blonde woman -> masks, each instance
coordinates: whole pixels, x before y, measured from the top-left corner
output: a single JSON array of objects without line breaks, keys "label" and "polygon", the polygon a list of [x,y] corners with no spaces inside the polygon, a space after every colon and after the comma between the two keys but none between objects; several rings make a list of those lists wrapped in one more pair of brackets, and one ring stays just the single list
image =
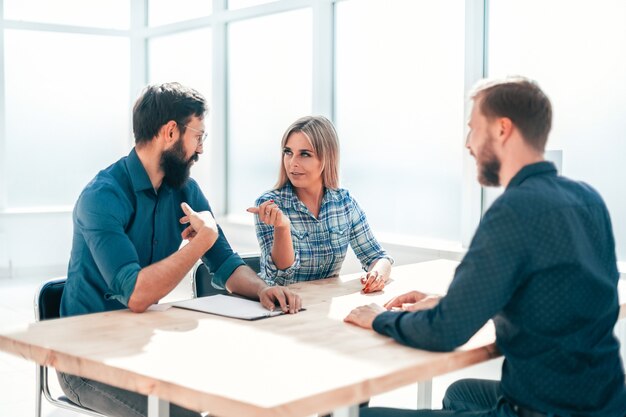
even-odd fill
[{"label": "blonde woman", "polygon": [[339,188],[339,145],[335,128],[327,118],[320,116],[308,116],[299,119],[288,128],[281,141],[282,159],[278,182],[273,189],[260,196],[248,211],[255,214],[256,233],[261,247],[261,275],[267,282],[282,285],[325,278],[338,275],[350,244],[366,272],[361,279],[364,293],[382,290],[389,277],[393,260],[375,239],[363,211],[347,190]]}]

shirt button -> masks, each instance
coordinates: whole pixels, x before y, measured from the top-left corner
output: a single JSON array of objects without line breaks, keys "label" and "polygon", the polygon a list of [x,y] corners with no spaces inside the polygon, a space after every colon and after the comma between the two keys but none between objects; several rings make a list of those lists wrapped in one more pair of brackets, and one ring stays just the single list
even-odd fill
[{"label": "shirt button", "polygon": [[154,240],[154,245],[157,245],[158,243],[158,241],[156,240]]}]

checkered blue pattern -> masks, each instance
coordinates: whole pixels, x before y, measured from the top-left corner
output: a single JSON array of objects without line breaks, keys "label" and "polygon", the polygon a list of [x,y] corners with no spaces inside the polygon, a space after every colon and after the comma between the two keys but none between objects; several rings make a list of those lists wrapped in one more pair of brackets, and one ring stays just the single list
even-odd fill
[{"label": "checkered blue pattern", "polygon": [[338,275],[347,252],[348,244],[352,247],[364,270],[368,269],[372,262],[381,258],[387,258],[393,263],[392,259],[376,240],[369,226],[365,214],[356,201],[346,189],[326,189],[323,198],[318,218],[315,218],[305,205],[298,199],[290,183],[288,183],[280,189],[266,192],[255,201],[256,206],[268,200],[272,199],[289,218],[291,222],[291,233],[295,254],[295,262],[285,270],[279,270],[274,264],[271,257],[273,242],[273,227],[260,222],[257,215],[255,218],[256,233],[261,247],[261,277],[270,284],[286,285],[296,282],[316,280]]}]

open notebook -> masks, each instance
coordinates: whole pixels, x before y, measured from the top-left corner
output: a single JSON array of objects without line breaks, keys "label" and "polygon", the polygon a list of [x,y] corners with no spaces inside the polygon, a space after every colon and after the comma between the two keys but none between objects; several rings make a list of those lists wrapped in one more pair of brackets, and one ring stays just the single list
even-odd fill
[{"label": "open notebook", "polygon": [[222,295],[216,295],[196,298],[172,303],[172,306],[187,309],[209,313],[228,317],[249,320],[254,320],[284,314],[281,309],[277,307],[274,311],[270,311],[263,307],[260,302],[232,296]]}]

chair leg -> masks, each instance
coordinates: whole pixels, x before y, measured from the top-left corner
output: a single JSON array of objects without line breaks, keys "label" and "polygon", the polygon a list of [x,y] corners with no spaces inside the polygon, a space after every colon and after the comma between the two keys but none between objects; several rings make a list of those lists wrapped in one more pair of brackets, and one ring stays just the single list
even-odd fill
[{"label": "chair leg", "polygon": [[36,392],[35,417],[41,417],[42,413],[42,377],[43,367],[36,364]]}]

